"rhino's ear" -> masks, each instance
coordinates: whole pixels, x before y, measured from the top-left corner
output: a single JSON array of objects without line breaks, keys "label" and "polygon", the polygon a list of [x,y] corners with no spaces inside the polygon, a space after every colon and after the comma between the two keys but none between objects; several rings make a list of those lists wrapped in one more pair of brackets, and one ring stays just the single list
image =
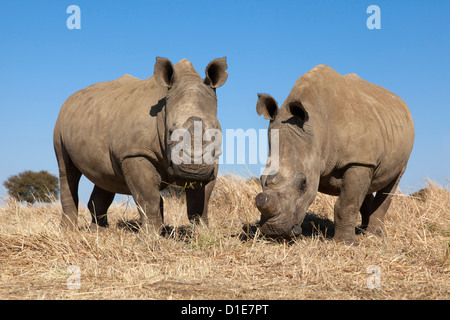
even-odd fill
[{"label": "rhino's ear", "polygon": [[170,60],[166,58],[163,58],[157,57],[154,69],[154,77],[158,84],[161,86],[170,88],[173,84],[176,79],[176,75],[175,70]]},{"label": "rhino's ear", "polygon": [[215,59],[210,62],[206,68],[205,73],[206,74],[205,83],[209,85],[213,88],[217,88],[221,86],[226,82],[228,75],[226,71],[228,67],[227,66],[227,57]]},{"label": "rhino's ear", "polygon": [[308,113],[301,102],[299,101],[294,101],[288,104],[288,109],[292,115],[296,116],[299,119],[303,122],[307,122],[309,118],[309,114]]},{"label": "rhino's ear", "polygon": [[258,94],[258,100],[256,108],[258,115],[264,115],[264,118],[267,119],[273,120],[278,109],[278,106],[276,101],[272,96],[265,94]]}]

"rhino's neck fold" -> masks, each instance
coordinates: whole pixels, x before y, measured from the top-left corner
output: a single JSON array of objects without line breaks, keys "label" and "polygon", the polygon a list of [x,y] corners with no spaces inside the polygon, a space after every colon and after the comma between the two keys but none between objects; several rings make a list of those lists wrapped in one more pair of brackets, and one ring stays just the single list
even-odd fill
[{"label": "rhino's neck fold", "polygon": [[163,105],[160,112],[157,115],[157,132],[159,144],[159,148],[157,153],[157,157],[163,161],[168,165],[166,149],[166,132],[165,128],[166,124],[166,99],[163,100]]}]

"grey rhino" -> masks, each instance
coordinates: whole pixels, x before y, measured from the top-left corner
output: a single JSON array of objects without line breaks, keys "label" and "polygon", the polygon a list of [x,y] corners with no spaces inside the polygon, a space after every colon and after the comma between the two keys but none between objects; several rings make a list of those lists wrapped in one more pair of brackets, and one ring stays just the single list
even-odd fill
[{"label": "grey rhino", "polygon": [[[217,102],[216,89],[225,83],[228,76],[226,58],[215,59],[209,63],[206,69],[206,78],[202,79],[188,60],[184,59],[173,66],[169,59],[163,58],[156,58],[153,76],[147,79],[138,79],[129,75],[125,75],[113,81],[98,83],[77,92],[68,98],[61,108],[54,130],[54,146],[59,168],[61,200],[63,211],[61,226],[65,229],[73,229],[77,226],[78,206],[78,184],[82,173],[95,185],[89,200],[88,207],[92,215],[92,223],[102,227],[108,226],[107,211],[116,193],[132,195],[139,209],[141,226],[152,227],[155,231],[161,230],[163,222],[163,200],[159,192],[170,184],[186,186],[187,213],[191,221],[207,220],[208,201],[216,179],[218,168],[218,160],[211,163],[197,162],[173,162],[171,152],[178,142],[170,138],[174,130],[182,129],[192,134],[195,122],[199,123],[203,133],[209,129],[221,130],[217,115]],[[194,154],[185,149],[187,155],[194,160]],[[205,150],[206,141],[201,141],[201,147]],[[220,155],[220,151],[212,156],[216,159]]]},{"label": "grey rhino", "polygon": [[[320,64],[299,78],[282,106],[278,109],[277,102],[270,95],[258,94],[257,113],[270,120],[269,133],[278,128],[279,141],[278,171],[269,172],[269,163],[261,177],[263,192],[257,195],[255,201],[261,215],[260,228],[265,235],[286,237],[297,236],[303,232],[300,227],[308,208],[314,199],[318,191],[338,197],[334,209],[335,241],[354,242],[356,220],[360,210],[362,217],[362,228],[376,234],[384,234],[383,220],[392,198],[392,194],[395,190],[406,167],[414,142],[414,126],[412,117],[407,106],[398,96],[383,88],[365,81],[355,74],[341,75],[328,66]],[[269,153],[273,152],[273,146],[269,146]]]}]

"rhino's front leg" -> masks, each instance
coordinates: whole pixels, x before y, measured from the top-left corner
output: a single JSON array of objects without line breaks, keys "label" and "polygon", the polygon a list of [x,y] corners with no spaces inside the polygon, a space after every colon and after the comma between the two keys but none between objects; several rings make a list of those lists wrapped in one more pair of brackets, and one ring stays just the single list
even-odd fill
[{"label": "rhino's front leg", "polygon": [[122,164],[122,168],[125,180],[130,191],[138,208],[140,215],[141,226],[144,230],[160,234],[163,223],[162,200],[160,193],[160,189],[161,179],[160,175],[150,161],[143,157],[131,157],[123,160]]},{"label": "rhino's front leg", "polygon": [[352,166],[347,169],[343,175],[340,193],[335,205],[334,210],[335,233],[334,238],[337,241],[342,241],[346,243],[351,243],[354,241],[356,220],[360,209],[366,195],[371,182],[373,168],[361,166]]},{"label": "rhino's front leg", "polygon": [[209,199],[213,189],[216,180],[212,180],[205,185],[198,189],[186,189],[187,212],[189,219],[192,223],[198,223],[202,220],[208,226],[208,207]]}]

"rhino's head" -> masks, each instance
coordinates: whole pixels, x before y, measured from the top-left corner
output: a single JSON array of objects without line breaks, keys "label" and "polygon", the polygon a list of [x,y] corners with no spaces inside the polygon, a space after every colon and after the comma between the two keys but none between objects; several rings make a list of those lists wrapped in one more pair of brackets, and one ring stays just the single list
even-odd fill
[{"label": "rhino's head", "polygon": [[214,179],[217,160],[221,152],[221,130],[217,115],[217,104],[216,89],[226,82],[228,75],[226,71],[227,67],[226,58],[216,59],[210,62],[206,69],[206,77],[202,79],[188,60],[183,59],[174,67],[168,58],[157,58],[154,73],[155,79],[160,86],[167,87],[165,118],[165,145],[169,168],[169,173],[176,179],[202,181],[209,181]]},{"label": "rhino's head", "polygon": [[269,95],[258,94],[257,113],[270,120],[269,131],[269,162],[261,177],[263,192],[256,196],[256,204],[261,214],[260,228],[263,233],[269,236],[289,238],[301,234],[301,224],[306,214],[306,210],[314,199],[318,189],[320,174],[320,160],[313,129],[313,120],[301,102],[289,97],[279,109],[274,98]]}]

